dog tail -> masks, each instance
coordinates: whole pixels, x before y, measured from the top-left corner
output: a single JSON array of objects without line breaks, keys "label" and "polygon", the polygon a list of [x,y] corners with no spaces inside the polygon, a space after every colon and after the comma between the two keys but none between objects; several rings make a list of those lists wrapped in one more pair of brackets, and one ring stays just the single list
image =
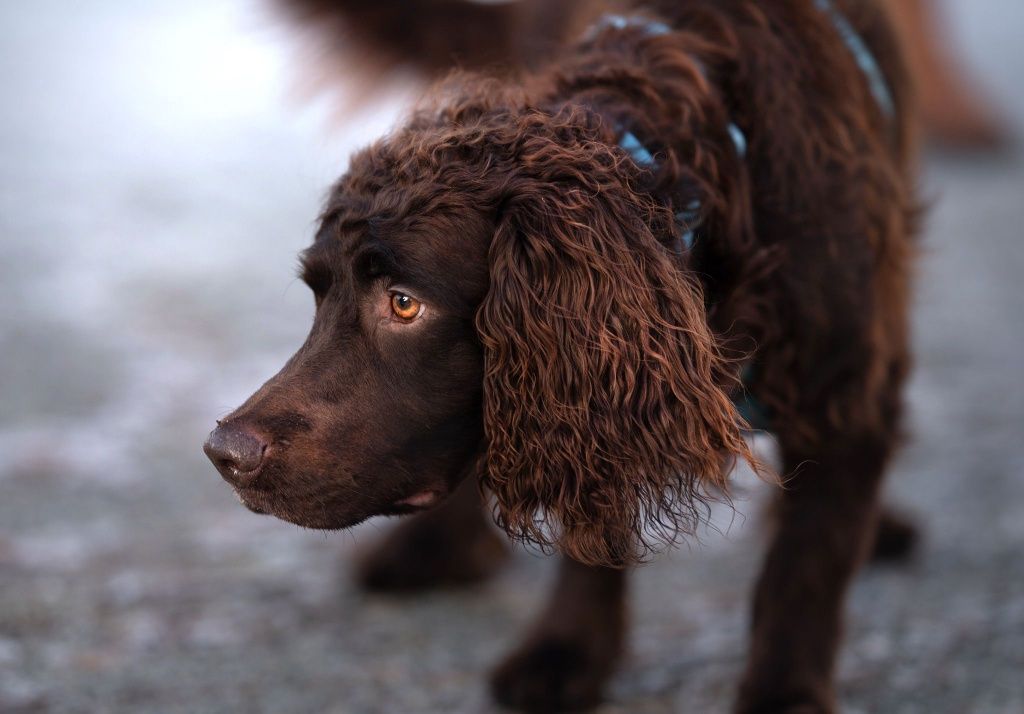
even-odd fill
[{"label": "dog tail", "polygon": [[347,62],[369,63],[387,71],[411,67],[430,76],[442,74],[454,67],[508,71],[538,63],[552,54],[573,24],[574,12],[587,0],[520,0],[516,2],[476,2],[472,0],[276,0],[290,16],[322,36]]}]

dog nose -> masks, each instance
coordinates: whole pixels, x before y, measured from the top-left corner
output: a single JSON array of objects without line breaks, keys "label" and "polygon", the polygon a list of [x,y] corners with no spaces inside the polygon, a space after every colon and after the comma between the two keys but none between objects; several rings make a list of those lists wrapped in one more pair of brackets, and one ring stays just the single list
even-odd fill
[{"label": "dog nose", "polygon": [[263,461],[267,444],[260,436],[250,429],[239,424],[225,423],[219,425],[212,431],[204,445],[204,451],[224,479],[236,487],[243,487],[248,485],[254,480]]}]

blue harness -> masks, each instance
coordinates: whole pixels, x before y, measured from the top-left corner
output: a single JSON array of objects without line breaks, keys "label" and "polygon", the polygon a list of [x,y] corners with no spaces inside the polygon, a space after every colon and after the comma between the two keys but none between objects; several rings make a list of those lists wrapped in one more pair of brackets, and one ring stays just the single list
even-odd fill
[{"label": "blue harness", "polygon": [[851,53],[868,82],[871,91],[880,109],[890,119],[895,118],[896,106],[890,87],[876,58],[863,39],[831,0],[815,0],[816,7],[829,18],[846,46]]},{"label": "blue harness", "polygon": [[[892,93],[879,64],[866,43],[836,6],[833,0],[814,0],[816,8],[828,17],[865,76],[871,92],[881,111],[890,119],[895,116],[895,104]],[[591,40],[607,29],[623,30],[638,29],[650,37],[670,34],[674,30],[666,23],[635,16],[608,14],[599,19],[584,35],[584,39]],[[682,250],[689,251],[695,243],[695,231],[700,227],[702,206],[699,199],[694,199],[681,211],[677,212],[675,216],[679,229]],[[769,426],[769,416],[748,390],[744,389],[733,398],[739,413],[752,429],[763,430]],[[653,169],[658,166],[654,156],[632,132],[624,130],[619,141],[620,147],[625,150],[638,165]],[[738,156],[744,158],[748,149],[746,136],[739,126],[730,121],[727,128]],[[748,384],[752,376],[753,367],[748,363],[741,376],[741,383]]]}]

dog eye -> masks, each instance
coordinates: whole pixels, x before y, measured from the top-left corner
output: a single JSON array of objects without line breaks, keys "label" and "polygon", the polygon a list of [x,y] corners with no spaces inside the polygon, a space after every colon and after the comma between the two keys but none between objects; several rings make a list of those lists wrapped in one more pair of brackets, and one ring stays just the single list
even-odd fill
[{"label": "dog eye", "polygon": [[399,319],[403,321],[409,322],[419,317],[423,310],[423,304],[414,298],[406,294],[400,292],[396,292],[391,294],[391,309],[394,315]]}]

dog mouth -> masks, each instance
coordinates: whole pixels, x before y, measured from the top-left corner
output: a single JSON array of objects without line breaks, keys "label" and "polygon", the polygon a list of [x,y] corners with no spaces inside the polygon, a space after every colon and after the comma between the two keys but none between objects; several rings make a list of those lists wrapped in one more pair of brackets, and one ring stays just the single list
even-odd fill
[{"label": "dog mouth", "polygon": [[233,492],[240,504],[254,514],[275,517],[285,521],[308,527],[325,528],[333,530],[349,527],[374,515],[393,516],[408,515],[429,510],[444,500],[446,494],[440,489],[432,487],[416,491],[411,494],[383,504],[366,512],[353,517],[331,518],[324,513],[314,514],[302,513],[302,510],[281,501],[265,490],[248,487],[234,487]]},{"label": "dog mouth", "polygon": [[233,489],[236,500],[248,510],[258,515],[271,515],[271,509],[262,503],[262,499],[250,491],[236,487]]},{"label": "dog mouth", "polygon": [[394,504],[397,507],[407,507],[419,510],[429,509],[438,503],[441,499],[441,494],[436,490],[431,489],[418,492],[411,496],[401,499]]}]

